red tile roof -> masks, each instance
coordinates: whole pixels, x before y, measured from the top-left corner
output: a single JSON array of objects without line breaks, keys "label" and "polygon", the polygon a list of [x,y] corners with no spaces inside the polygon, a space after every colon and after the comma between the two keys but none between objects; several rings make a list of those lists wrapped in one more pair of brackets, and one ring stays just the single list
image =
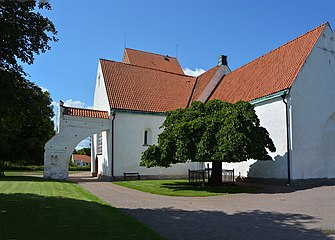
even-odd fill
[{"label": "red tile roof", "polygon": [[64,115],[77,116],[81,117],[98,118],[108,119],[109,118],[108,113],[107,111],[94,110],[90,109],[86,109],[78,108],[63,106],[64,110]]},{"label": "red tile roof", "polygon": [[192,91],[195,81],[194,77],[157,70],[138,66],[101,59],[100,62],[106,87],[108,97],[111,108],[116,109],[136,110],[150,112],[165,112],[167,111],[186,107]]},{"label": "red tile roof", "polygon": [[76,154],[72,154],[74,162],[75,161],[80,161],[88,163],[91,163],[91,157],[86,155]]},{"label": "red tile roof", "polygon": [[218,66],[213,67],[213,68],[198,76],[197,81],[196,81],[193,95],[191,101],[197,101],[197,99],[201,94],[207,85],[219,68],[219,66]]},{"label": "red tile roof", "polygon": [[180,74],[184,74],[184,73],[177,59],[173,57],[161,55],[132,49],[128,48],[125,48],[122,62],[130,64],[144,67],[149,68],[156,69],[164,71],[169,72]]},{"label": "red tile roof", "polygon": [[292,84],[305,61],[320,35],[325,27],[326,23],[270,52],[226,75],[221,82],[210,98],[210,99],[218,99],[230,102],[235,102],[240,100],[249,101],[272,94],[291,87]]}]

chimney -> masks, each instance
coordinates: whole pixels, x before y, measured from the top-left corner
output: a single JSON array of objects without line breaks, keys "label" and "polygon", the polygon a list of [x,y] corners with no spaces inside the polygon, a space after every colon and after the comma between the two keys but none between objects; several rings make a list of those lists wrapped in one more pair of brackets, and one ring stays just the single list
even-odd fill
[{"label": "chimney", "polygon": [[218,58],[218,66],[219,66],[223,65],[228,66],[227,61],[227,56],[223,55],[220,55]]}]

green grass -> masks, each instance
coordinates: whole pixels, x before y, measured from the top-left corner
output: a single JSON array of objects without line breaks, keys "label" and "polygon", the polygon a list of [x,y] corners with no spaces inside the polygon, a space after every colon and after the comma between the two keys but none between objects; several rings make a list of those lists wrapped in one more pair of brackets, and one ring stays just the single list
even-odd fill
[{"label": "green grass", "polygon": [[8,176],[4,178],[0,178],[0,239],[164,239],[143,224],[129,216],[112,207],[74,183],[54,181],[44,181],[41,177],[23,176]]},{"label": "green grass", "polygon": [[199,197],[213,196],[220,195],[238,193],[247,193],[256,191],[258,188],[248,186],[232,185],[220,186],[216,187],[206,186],[205,187],[194,185],[190,185],[187,180],[136,180],[132,181],[128,181],[116,182],[114,184],[154,194],[173,196]]},{"label": "green grass", "polygon": [[27,176],[34,175],[38,176],[38,175],[42,176],[43,175],[43,171],[42,170],[38,171],[30,170],[5,170],[5,176]]}]

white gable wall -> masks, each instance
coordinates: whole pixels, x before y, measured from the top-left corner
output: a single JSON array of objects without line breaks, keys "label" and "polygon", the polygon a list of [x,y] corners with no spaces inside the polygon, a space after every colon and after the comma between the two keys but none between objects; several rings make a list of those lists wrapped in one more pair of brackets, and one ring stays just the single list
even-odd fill
[{"label": "white gable wall", "polygon": [[[97,138],[98,138],[97,134],[93,135],[92,147],[91,148],[92,151],[91,158],[92,156],[91,169],[92,174],[95,170],[95,159],[98,158],[98,170],[97,174],[102,175],[111,176],[111,167],[108,150],[107,148],[108,146],[107,142],[109,131],[104,131],[106,132],[102,132],[102,154],[97,155],[98,147],[98,142]],[[110,111],[110,107],[107,94],[106,89],[104,78],[102,71],[100,62],[99,61],[96,79],[96,83],[94,95],[94,109],[108,111]]]},{"label": "white gable wall", "polygon": [[335,123],[334,119],[335,105],[335,48],[334,35],[327,25],[324,32],[320,37],[315,45],[292,86],[290,93],[292,101],[292,179],[327,178],[335,178]]},{"label": "white gable wall", "polygon": [[110,111],[110,107],[107,95],[104,78],[103,76],[100,62],[99,61],[96,79],[96,83],[94,97],[94,109],[108,111]]}]

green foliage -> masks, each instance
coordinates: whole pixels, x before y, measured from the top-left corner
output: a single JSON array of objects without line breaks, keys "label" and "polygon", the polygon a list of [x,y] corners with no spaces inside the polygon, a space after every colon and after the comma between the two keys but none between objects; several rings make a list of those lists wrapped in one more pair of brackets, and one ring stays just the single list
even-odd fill
[{"label": "green foliage", "polygon": [[9,161],[16,162],[20,164],[40,165],[43,161],[43,156],[44,144],[54,133],[51,118],[53,115],[51,104],[51,99],[49,93],[43,91],[33,83],[23,77],[27,75],[24,71],[20,63],[32,64],[34,60],[34,55],[42,53],[50,49],[49,42],[57,41],[54,35],[58,33],[53,24],[49,19],[42,16],[38,11],[43,9],[50,10],[50,4],[45,1],[43,1],[36,5],[36,1],[11,1],[5,0],[0,2],[0,113],[0,176],[3,176],[4,161]]},{"label": "green foliage", "polygon": [[165,130],[158,136],[158,144],[150,147],[142,154],[140,166],[152,167],[157,166],[164,167],[168,167],[172,164],[190,161],[199,162],[210,162],[214,161],[227,162],[241,162],[249,159],[268,160],[272,158],[268,155],[267,149],[271,151],[275,151],[275,147],[266,129],[260,126],[259,120],[252,105],[242,101],[232,104],[218,100],[212,100],[205,104],[198,102],[194,102],[189,109],[178,109],[167,113],[167,117],[162,126]]},{"label": "green foliage", "polygon": [[44,166],[42,165],[38,166],[32,165],[26,165],[24,166],[20,165],[10,162],[5,162],[5,165],[4,169],[7,170],[14,171],[12,170],[19,171],[42,171],[44,170]]},{"label": "green foliage", "polygon": [[4,70],[20,74],[25,74],[22,67],[18,62],[18,60],[23,63],[32,64],[34,60],[34,54],[44,53],[46,50],[50,50],[49,42],[52,41],[56,42],[57,38],[54,36],[57,32],[53,23],[49,19],[42,16],[38,11],[44,9],[51,10],[50,4],[45,1],[41,1],[36,7],[36,1],[15,1],[5,0],[0,2],[0,27],[0,67]]},{"label": "green foliage", "polygon": [[89,171],[91,170],[91,166],[79,166],[71,165],[73,166],[69,166],[69,171]]},{"label": "green foliage", "polygon": [[77,150],[75,149],[73,152],[73,154],[77,154],[91,156],[91,148],[84,148]]},{"label": "green foliage", "polygon": [[53,115],[53,110],[51,106],[51,99],[48,92],[43,92],[39,87],[32,83],[17,75],[13,75],[9,73],[0,70],[1,74],[0,85],[0,143],[0,159],[17,163],[24,165],[42,165],[43,161],[44,143],[54,135],[53,124],[51,118]]}]

